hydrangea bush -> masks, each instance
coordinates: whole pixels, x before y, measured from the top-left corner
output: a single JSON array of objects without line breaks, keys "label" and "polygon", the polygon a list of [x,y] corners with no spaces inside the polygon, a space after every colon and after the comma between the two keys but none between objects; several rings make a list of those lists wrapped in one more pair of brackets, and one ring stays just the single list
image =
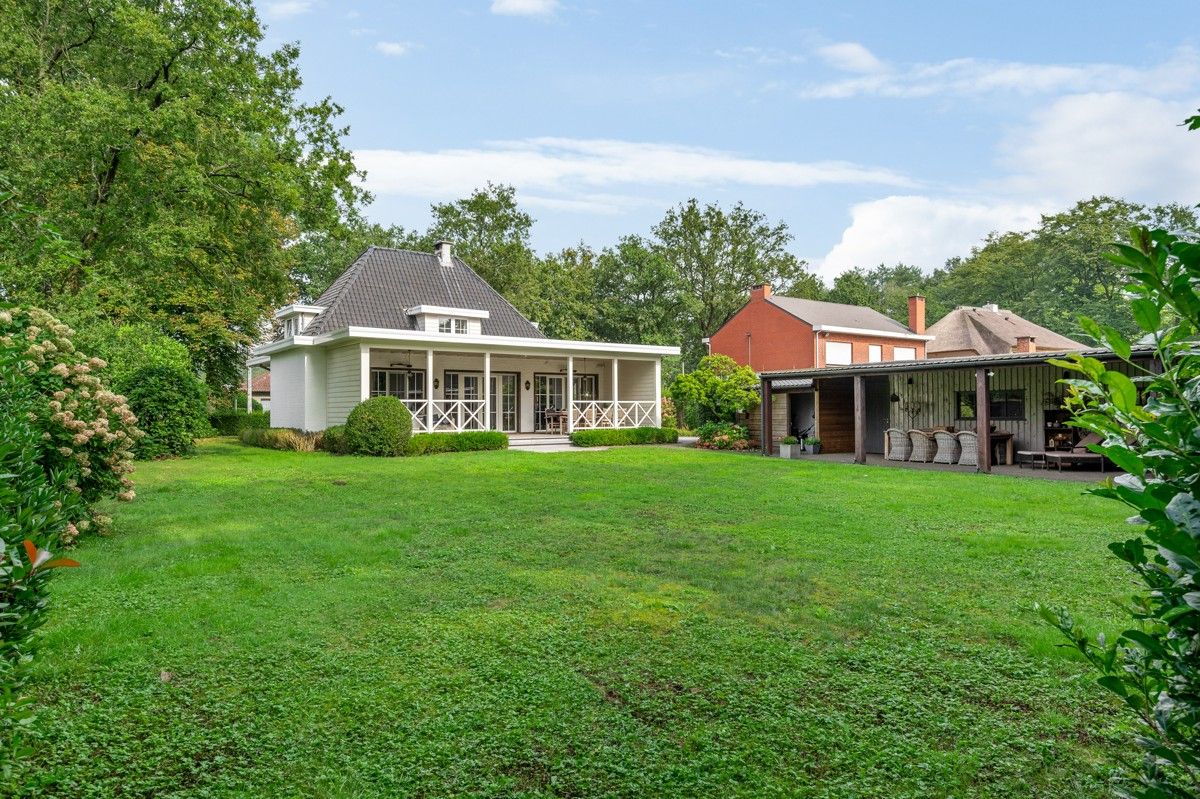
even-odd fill
[{"label": "hydrangea bush", "polygon": [[104,527],[109,520],[94,511],[94,503],[106,497],[129,501],[135,496],[131,479],[134,444],[142,435],[124,397],[108,390],[102,377],[106,362],[78,352],[72,342],[73,331],[47,312],[34,308],[0,309],[0,352],[17,360],[19,372],[39,399],[26,414],[41,439],[39,461],[46,473],[62,479],[69,491],[80,499],[78,510],[71,514],[68,537],[95,524]]}]

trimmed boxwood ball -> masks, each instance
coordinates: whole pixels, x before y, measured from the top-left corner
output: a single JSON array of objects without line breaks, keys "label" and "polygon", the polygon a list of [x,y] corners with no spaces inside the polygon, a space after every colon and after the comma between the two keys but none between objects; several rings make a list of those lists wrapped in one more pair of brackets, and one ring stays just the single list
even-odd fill
[{"label": "trimmed boxwood ball", "polygon": [[344,438],[347,451],[352,454],[390,457],[404,455],[412,432],[412,415],[398,398],[390,396],[380,396],[365,400],[352,409],[346,421]]}]

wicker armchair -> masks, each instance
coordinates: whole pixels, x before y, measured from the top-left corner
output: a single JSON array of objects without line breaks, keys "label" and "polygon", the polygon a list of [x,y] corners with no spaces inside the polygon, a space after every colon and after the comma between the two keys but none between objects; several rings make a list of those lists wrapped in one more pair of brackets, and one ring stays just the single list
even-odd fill
[{"label": "wicker armchair", "polygon": [[890,428],[885,431],[886,443],[886,460],[906,461],[911,454],[912,446],[907,434],[902,430],[894,428]]},{"label": "wicker armchair", "polygon": [[965,465],[974,466],[978,465],[978,437],[975,432],[967,431],[962,431],[956,434],[957,439],[960,446],[961,453],[958,460],[958,465]]},{"label": "wicker armchair", "polygon": [[933,459],[933,463],[950,464],[958,463],[960,445],[954,433],[938,430],[933,433],[936,444],[936,454]]},{"label": "wicker armchair", "polygon": [[933,436],[923,431],[914,429],[908,431],[908,436],[912,446],[912,451],[909,460],[919,462],[931,462],[935,456],[936,446]]}]

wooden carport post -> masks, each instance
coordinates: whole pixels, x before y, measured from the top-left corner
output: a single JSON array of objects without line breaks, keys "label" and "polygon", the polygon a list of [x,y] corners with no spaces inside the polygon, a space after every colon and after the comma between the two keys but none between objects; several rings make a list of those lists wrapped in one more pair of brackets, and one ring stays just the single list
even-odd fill
[{"label": "wooden carport post", "polygon": [[866,464],[866,412],[865,389],[865,377],[856,374],[853,378],[854,443],[854,463],[861,464]]},{"label": "wooden carport post", "polygon": [[771,382],[769,378],[763,377],[761,381],[760,423],[761,435],[761,449],[763,455],[768,456],[772,455],[772,444],[771,440],[773,433],[771,425],[773,412],[771,394]]},{"label": "wooden carport post", "polygon": [[990,473],[992,466],[992,449],[990,435],[990,406],[989,373],[987,367],[976,369],[976,431],[978,440],[977,444],[978,448],[977,470],[986,473]]}]

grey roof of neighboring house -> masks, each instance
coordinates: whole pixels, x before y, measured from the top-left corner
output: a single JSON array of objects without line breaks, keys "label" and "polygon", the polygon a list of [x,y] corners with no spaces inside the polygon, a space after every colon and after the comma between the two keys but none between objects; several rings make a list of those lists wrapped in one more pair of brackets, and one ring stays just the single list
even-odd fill
[{"label": "grey roof of neighboring house", "polygon": [[534,338],[546,338],[539,330],[457,256],[453,257],[454,267],[443,267],[435,254],[371,246],[360,255],[312,304],[326,308],[302,330],[305,335],[329,333],[352,326],[404,330],[416,330],[416,321],[406,310],[420,304],[489,311],[489,317],[482,320],[482,335]]},{"label": "grey roof of neighboring house", "polygon": [[936,337],[926,347],[927,357],[943,352],[957,352],[970,351],[982,355],[1008,353],[1013,351],[1018,337],[1033,336],[1035,346],[1043,350],[1080,350],[1088,347],[1027,320],[1007,310],[984,307],[961,306],[927,329],[926,334]]},{"label": "grey roof of neighboring house", "polygon": [[860,306],[797,298],[779,295],[772,295],[766,300],[789,313],[814,326],[822,325],[847,327],[908,334],[913,333],[908,327],[871,308]]}]

